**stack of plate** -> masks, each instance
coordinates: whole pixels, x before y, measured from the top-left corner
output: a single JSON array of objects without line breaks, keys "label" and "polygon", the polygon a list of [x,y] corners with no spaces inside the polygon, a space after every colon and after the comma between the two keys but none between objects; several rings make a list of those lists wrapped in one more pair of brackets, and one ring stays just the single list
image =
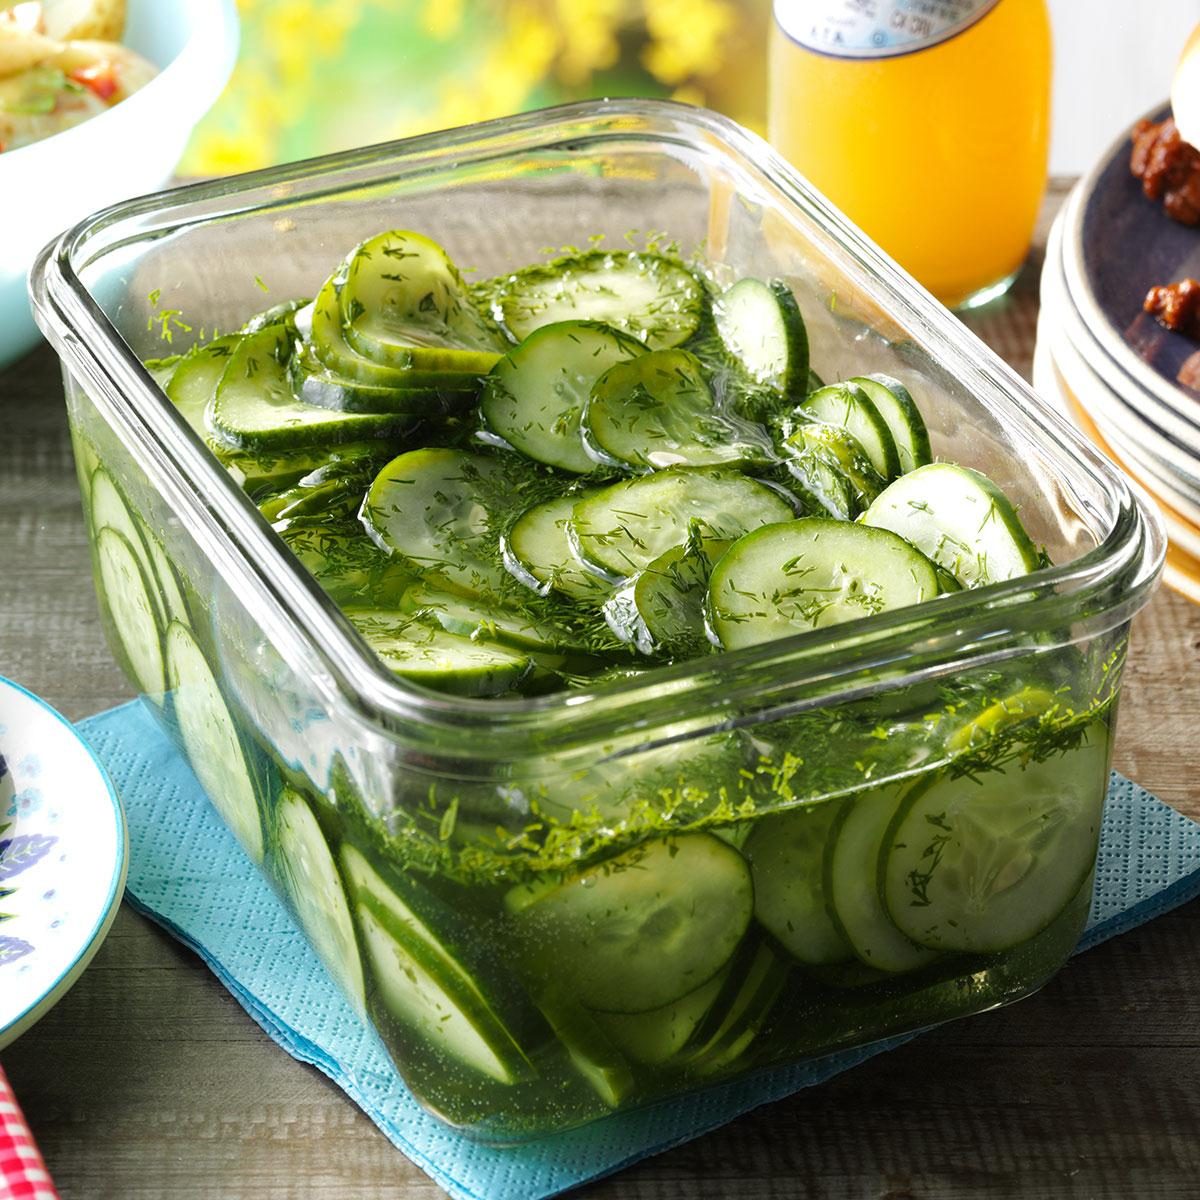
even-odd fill
[{"label": "stack of plate", "polygon": [[[1163,513],[1170,540],[1165,581],[1200,604],[1200,342],[1167,330],[1141,310],[1149,287],[1200,274],[1200,227],[1184,227],[1166,217],[1161,207],[1147,200],[1129,169],[1130,141],[1125,135],[1072,192],[1051,233],[1041,283],[1041,307],[1033,372],[1035,387],[1044,398],[1060,406],[1072,421],[1152,496]],[[1180,373],[1193,376],[1193,388],[1180,382]],[[1166,109],[1149,115],[1160,120]]]}]

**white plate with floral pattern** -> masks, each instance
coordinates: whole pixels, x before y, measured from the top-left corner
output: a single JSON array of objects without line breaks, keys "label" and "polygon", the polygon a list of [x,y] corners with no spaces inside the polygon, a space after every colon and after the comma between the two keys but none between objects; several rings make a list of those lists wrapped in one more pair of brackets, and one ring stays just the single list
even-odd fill
[{"label": "white plate with floral pattern", "polygon": [[106,936],[123,893],[128,857],[126,826],[120,802],[104,770],[68,721],[32,693],[0,676],[0,1047],[7,1045],[44,1015],[72,986]]}]

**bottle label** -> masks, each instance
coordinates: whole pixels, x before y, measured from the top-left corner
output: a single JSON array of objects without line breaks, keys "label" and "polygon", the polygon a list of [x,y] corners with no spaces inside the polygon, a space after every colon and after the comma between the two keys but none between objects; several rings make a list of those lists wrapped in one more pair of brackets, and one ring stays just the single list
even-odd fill
[{"label": "bottle label", "polygon": [[834,57],[869,59],[893,57],[918,51],[955,37],[983,18],[1000,0],[774,0],[775,19],[784,33],[806,49]]}]

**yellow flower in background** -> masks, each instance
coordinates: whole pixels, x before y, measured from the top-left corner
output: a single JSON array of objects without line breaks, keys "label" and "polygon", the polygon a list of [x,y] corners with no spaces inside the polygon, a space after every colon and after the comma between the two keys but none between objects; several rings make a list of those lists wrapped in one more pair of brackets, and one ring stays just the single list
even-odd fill
[{"label": "yellow flower in background", "polygon": [[752,126],[762,126],[767,0],[237,0],[243,23],[242,53],[229,88],[195,134],[183,169],[201,173],[226,173],[493,117],[565,100],[604,95],[658,95],[713,106]]},{"label": "yellow flower in background", "polygon": [[644,0],[646,27],[651,39],[641,58],[654,76],[665,83],[679,85],[690,77],[710,75],[723,65],[727,37],[737,21],[736,6],[726,0]]}]

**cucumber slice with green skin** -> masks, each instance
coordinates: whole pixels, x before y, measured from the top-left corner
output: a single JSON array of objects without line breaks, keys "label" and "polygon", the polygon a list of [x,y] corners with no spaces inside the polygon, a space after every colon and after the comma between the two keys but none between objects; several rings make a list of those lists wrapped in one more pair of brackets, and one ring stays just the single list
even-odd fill
[{"label": "cucumber slice with green skin", "polygon": [[789,504],[776,492],[765,485],[735,473],[718,469],[677,467],[618,483],[582,498],[575,504],[569,528],[572,544],[581,560],[616,578],[628,577],[647,567],[670,548],[687,543],[689,536],[731,541],[764,524],[788,520],[794,514]]},{"label": "cucumber slice with green skin", "polygon": [[1087,729],[1079,746],[1040,761],[1010,762],[1005,768],[970,776],[946,775],[926,788],[915,790],[903,801],[885,836],[881,864],[882,895],[892,921],[911,940],[935,950],[998,953],[1024,943],[1048,927],[1076,895],[1094,867],[1102,808],[1108,781],[1108,731],[1099,724]]},{"label": "cucumber slice with green skin", "polygon": [[907,473],[932,461],[931,445],[927,428],[919,410],[907,388],[897,380],[885,374],[877,373],[873,375],[853,377],[848,382],[857,386],[867,395],[887,425],[897,449],[900,473]]},{"label": "cucumber slice with green skin", "polygon": [[728,1067],[746,1053],[768,1019],[786,984],[789,971],[786,962],[768,944],[745,946],[731,969],[725,987],[681,1055],[690,1069],[701,1074],[713,1074]]},{"label": "cucumber slice with green skin", "polygon": [[614,465],[653,470],[682,465],[705,466],[765,464],[775,459],[767,431],[719,408],[698,359],[687,351],[674,349],[652,352],[610,368],[595,382],[582,419],[583,442],[595,458]]},{"label": "cucumber slice with green skin", "polygon": [[190,622],[189,609],[178,577],[162,546],[154,537],[147,535],[144,539],[144,544],[159,591],[161,610],[165,621],[176,620],[186,625]]},{"label": "cucumber slice with green skin", "polygon": [[[831,915],[823,865],[826,851],[841,810],[841,801],[805,805],[789,812],[772,815],[761,819],[743,847],[749,861],[754,883],[755,917],[793,957],[803,963],[815,965],[847,961],[853,957],[853,949]],[[869,877],[861,882],[870,887],[873,881]]]},{"label": "cucumber slice with green skin", "polygon": [[174,713],[189,763],[211,802],[253,862],[260,863],[264,855],[264,838],[254,779],[236,727],[215,677],[189,628],[173,621],[167,629],[166,646],[167,679],[173,695]]},{"label": "cucumber slice with green skin", "polygon": [[345,526],[316,517],[291,519],[276,523],[275,530],[305,567],[333,599],[341,605],[364,608],[397,609],[406,590],[415,582],[415,576],[403,563],[388,556],[369,538],[357,522]]},{"label": "cucumber slice with green skin", "polygon": [[160,704],[166,688],[166,680],[159,604],[143,563],[126,536],[111,526],[101,526],[94,535],[100,588],[135,684],[142,693]]},{"label": "cucumber slice with green skin", "polygon": [[364,976],[351,914],[334,859],[318,823],[304,798],[291,789],[284,789],[275,811],[276,841],[281,879],[305,934],[333,978],[360,1016],[366,1013]]},{"label": "cucumber slice with green skin", "polygon": [[580,1075],[608,1107],[616,1108],[633,1092],[635,1083],[629,1064],[595,1015],[590,1013],[567,990],[551,987],[538,997],[538,1005]]},{"label": "cucumber slice with green skin", "polygon": [[274,326],[243,338],[231,354],[205,419],[215,434],[233,447],[251,450],[277,450],[348,441],[366,437],[397,436],[411,428],[413,421],[411,414],[347,414],[304,403],[294,396],[287,364],[291,342],[282,327]]},{"label": "cucumber slice with green skin", "polygon": [[908,541],[953,576],[966,589],[1021,577],[1040,568],[1042,558],[1023,528],[1012,505],[1000,489],[985,476],[973,470],[947,463],[935,463],[920,467],[890,484],[873,502],[861,518],[864,525],[890,530]]},{"label": "cucumber slice with green skin", "polygon": [[311,305],[299,311],[295,318],[296,326],[303,339],[302,344],[311,347],[316,358],[338,378],[372,387],[402,389],[408,386],[409,369],[390,366],[361,354],[346,341],[342,321],[340,289],[344,281],[345,265],[335,274],[325,281]]},{"label": "cucumber slice with green skin", "polygon": [[481,411],[488,428],[531,459],[582,475],[596,470],[597,460],[586,452],[580,433],[580,419],[594,383],[613,366],[646,354],[645,347],[634,338],[595,321],[567,321],[538,328],[493,367],[485,383]]},{"label": "cucumber slice with green skin", "polygon": [[876,787],[846,801],[832,827],[825,860],[824,885],[835,923],[862,963],[884,972],[897,973],[916,970],[937,958],[937,952],[915,944],[892,923],[882,899],[879,878],[882,847],[891,822],[910,785]]},{"label": "cucumber slice with green skin", "polygon": [[588,648],[577,631],[563,623],[486,603],[419,582],[406,591],[399,606],[401,611],[434,621],[447,631],[464,637],[500,643],[526,650],[584,650]]},{"label": "cucumber slice with green skin", "polygon": [[230,357],[241,340],[241,335],[234,334],[218,338],[202,346],[195,347],[181,358],[165,390],[167,395],[190,426],[203,440],[208,441],[213,435],[207,424],[207,413]]},{"label": "cucumber slice with green skin", "polygon": [[752,379],[779,392],[785,396],[802,395],[808,390],[809,370],[809,349],[806,328],[794,296],[789,287],[780,280],[765,282],[746,277],[721,294],[713,307],[716,329],[726,348]]},{"label": "cucumber slice with green skin", "polygon": [[844,430],[861,446],[873,468],[887,482],[900,475],[900,462],[897,447],[887,423],[864,390],[855,383],[840,383],[823,387],[808,395],[799,408],[799,412],[811,418]]},{"label": "cucumber slice with green skin", "polygon": [[630,1061],[639,1065],[654,1066],[668,1062],[682,1050],[711,1009],[725,986],[731,970],[730,963],[709,981],[672,1004],[646,1012],[629,1014],[597,1012],[593,1014],[596,1023],[612,1044]]},{"label": "cucumber slice with green skin", "polygon": [[304,447],[275,453],[256,453],[234,452],[221,448],[218,454],[227,471],[252,499],[260,500],[264,493],[280,491],[300,482],[308,475],[327,466],[338,466],[367,456],[378,462],[386,462],[393,456],[386,441],[344,442],[335,446]]},{"label": "cucumber slice with green skin", "polygon": [[474,403],[481,386],[482,375],[456,372],[409,371],[403,386],[380,386],[346,378],[327,367],[309,347],[299,347],[291,361],[292,380],[296,393],[305,403],[342,412],[374,414],[396,413],[421,418],[435,418],[450,412],[466,410]]},{"label": "cucumber slice with green skin", "polygon": [[935,566],[902,538],[882,531],[826,518],[803,518],[761,528],[736,541],[716,564],[709,582],[709,625],[725,649],[736,649],[930,600],[940,592]]},{"label": "cucumber slice with green skin", "polygon": [[179,355],[174,355],[159,359],[148,359],[144,361],[143,365],[157,386],[162,390],[166,390],[177,366],[183,356]]},{"label": "cucumber slice with green skin", "polygon": [[165,600],[147,545],[148,540],[117,486],[106,470],[99,466],[92,474],[90,493],[91,518],[93,529],[97,533],[104,528],[110,528],[123,536],[134,556],[142,573],[160,635],[165,630],[168,614]]},{"label": "cucumber slice with green skin", "polygon": [[886,486],[886,481],[877,473],[857,441],[841,427],[811,421],[796,428],[783,443],[784,463],[788,471],[801,485],[834,519],[849,520],[865,510]]},{"label": "cucumber slice with green skin", "polygon": [[385,465],[372,484],[362,506],[361,518],[367,531],[382,549],[399,555],[419,572],[469,594],[494,598],[512,594],[517,590],[501,559],[498,536],[508,513],[522,508],[522,491],[533,479],[524,475],[519,465],[491,457],[453,449],[429,448],[404,453]]},{"label": "cucumber slice with green skin", "polygon": [[393,367],[487,373],[504,351],[504,344],[478,310],[458,270],[441,246],[419,233],[395,229],[366,240],[347,256],[339,298],[345,339],[358,353]]},{"label": "cucumber slice with green skin", "polygon": [[713,649],[707,634],[705,614],[709,578],[714,565],[729,546],[729,542],[689,538],[687,545],[673,547],[646,567],[627,585],[611,597],[604,607],[605,618],[615,634],[646,655],[664,654],[677,658],[691,657]]},{"label": "cucumber slice with green skin", "polygon": [[575,601],[598,606],[612,594],[612,582],[588,569],[572,548],[569,532],[570,521],[577,502],[594,491],[567,494],[538,504],[526,510],[501,539],[503,559],[509,572],[523,584],[543,596],[553,591]]},{"label": "cucumber slice with green skin", "polygon": [[531,668],[532,662],[527,655],[497,644],[450,633],[440,627],[425,624],[408,613],[371,609],[344,608],[343,612],[359,631],[372,649],[395,675],[432,689],[463,696],[479,697],[503,694],[518,685]]},{"label": "cucumber slice with green skin", "polygon": [[1011,695],[990,705],[955,731],[946,742],[949,750],[955,754],[978,749],[997,735],[1025,722],[1035,720],[1059,705],[1060,699],[1047,690],[1037,687],[1026,687]]},{"label": "cucumber slice with green skin", "polygon": [[359,851],[347,843],[341,848],[341,861],[378,997],[389,1016],[421,1037],[426,1048],[504,1084],[514,1084],[533,1075],[530,1062],[490,1000],[454,950],[395,889],[389,887]]},{"label": "cucumber slice with green skin", "polygon": [[621,854],[568,875],[516,886],[505,897],[529,972],[535,979],[561,981],[579,1001],[591,1008],[613,1012],[640,1012],[674,1003],[717,974],[731,956],[747,929],[753,909],[753,890],[745,860],[727,844],[705,833],[651,840]]},{"label": "cucumber slice with green skin", "polygon": [[245,334],[255,333],[271,326],[281,325],[295,331],[295,318],[297,313],[308,306],[312,302],[304,297],[278,303],[266,309],[249,319],[243,326],[241,332]]},{"label": "cucumber slice with green skin", "polygon": [[599,321],[636,338],[650,349],[669,348],[683,343],[698,329],[705,312],[706,296],[702,284],[685,267],[653,253],[597,250],[522,270],[509,277],[500,290],[493,311],[516,342],[543,326],[569,320]]}]

